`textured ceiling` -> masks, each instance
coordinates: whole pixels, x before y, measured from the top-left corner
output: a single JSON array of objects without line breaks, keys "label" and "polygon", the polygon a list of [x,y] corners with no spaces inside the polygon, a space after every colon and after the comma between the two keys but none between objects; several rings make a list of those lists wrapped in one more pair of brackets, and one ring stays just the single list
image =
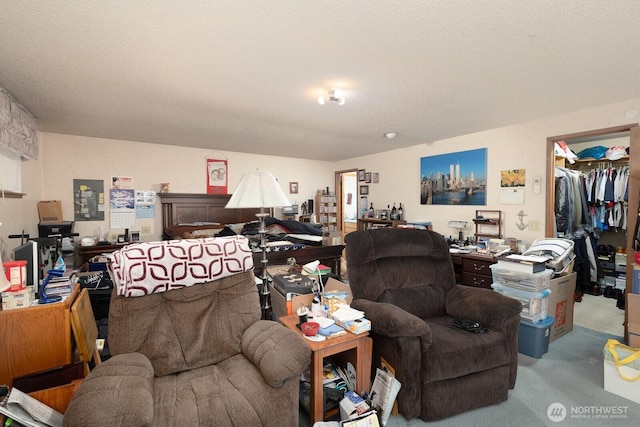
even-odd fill
[{"label": "textured ceiling", "polygon": [[[635,0],[495,1],[460,0],[346,1],[297,1],[125,0],[29,1],[9,0],[0,2],[0,84],[37,117],[41,131],[294,157],[340,160],[403,147],[640,97],[640,2]],[[317,104],[317,97],[332,87],[343,88],[347,98],[345,106]],[[400,135],[391,141],[381,137],[388,130]]]}]

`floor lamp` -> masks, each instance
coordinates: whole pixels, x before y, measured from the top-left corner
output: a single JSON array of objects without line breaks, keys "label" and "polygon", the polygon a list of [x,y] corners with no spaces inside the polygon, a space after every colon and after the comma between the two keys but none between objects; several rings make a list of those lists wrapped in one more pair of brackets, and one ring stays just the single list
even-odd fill
[{"label": "floor lamp", "polygon": [[260,299],[262,314],[262,319],[268,320],[272,320],[272,309],[270,291],[268,285],[268,279],[266,267],[267,263],[266,231],[265,219],[269,214],[265,212],[265,208],[290,206],[291,204],[273,175],[269,172],[258,170],[244,174],[236,190],[224,208],[260,208],[260,213],[255,214],[259,218],[260,227],[259,231],[260,237],[260,246],[262,253],[262,288]]}]

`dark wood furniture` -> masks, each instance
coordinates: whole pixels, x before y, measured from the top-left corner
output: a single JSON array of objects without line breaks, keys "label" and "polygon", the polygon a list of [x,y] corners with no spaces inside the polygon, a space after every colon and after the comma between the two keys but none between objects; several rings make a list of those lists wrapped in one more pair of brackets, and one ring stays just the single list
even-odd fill
[{"label": "dark wood furniture", "polygon": [[104,254],[111,253],[120,249],[130,243],[122,244],[96,245],[90,246],[85,246],[77,245],[75,250],[74,268],[80,268],[92,258],[95,256]]},{"label": "dark wood furniture", "polygon": [[456,283],[472,286],[485,288],[489,288],[492,283],[492,270],[489,266],[497,262],[491,255],[485,255],[474,253],[467,254],[459,253],[452,253],[451,258],[456,276]]},{"label": "dark wood furniture", "polygon": [[[164,231],[169,227],[187,223],[202,222],[213,222],[223,224],[231,224],[258,220],[255,215],[260,209],[226,209],[225,206],[231,195],[198,194],[192,193],[157,193],[161,200],[162,208],[163,240],[171,238]],[[268,263],[273,265],[286,264],[288,258],[294,257],[298,264],[303,264],[316,260],[330,267],[333,273],[340,278],[341,272],[341,261],[343,245],[329,246],[314,246],[310,245],[302,249],[287,251],[281,251],[269,252],[267,256]],[[254,272],[259,278],[262,272],[261,253],[254,253]]]},{"label": "dark wood furniture", "polygon": [[357,218],[357,230],[366,230],[371,229],[377,227],[387,227],[396,228],[400,225],[406,224],[406,220],[387,220],[371,218]]}]

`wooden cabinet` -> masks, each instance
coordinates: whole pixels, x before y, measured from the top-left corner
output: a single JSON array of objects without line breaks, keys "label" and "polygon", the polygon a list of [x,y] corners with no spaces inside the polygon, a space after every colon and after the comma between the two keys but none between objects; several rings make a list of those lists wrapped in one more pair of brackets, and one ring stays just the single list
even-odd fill
[{"label": "wooden cabinet", "polygon": [[12,384],[13,378],[70,364],[72,360],[72,334],[70,316],[70,307],[79,293],[76,285],[71,295],[62,302],[48,304],[19,309],[0,311],[0,377],[0,384]]},{"label": "wooden cabinet", "polygon": [[405,220],[386,220],[371,218],[357,218],[357,230],[367,230],[369,229],[387,227],[396,228],[401,225],[407,224]]},{"label": "wooden cabinet", "polygon": [[487,256],[476,254],[452,254],[451,257],[456,277],[456,282],[460,284],[485,288],[489,288],[492,283],[492,269],[489,267],[497,261],[491,256]]},{"label": "wooden cabinet", "polygon": [[316,205],[315,207],[317,214],[318,223],[322,224],[322,232],[331,232],[338,231],[340,226],[338,220],[338,212],[337,197],[334,195],[317,195],[315,201]]},{"label": "wooden cabinet", "polygon": [[476,242],[482,238],[502,238],[502,224],[501,211],[497,210],[476,210],[475,218],[473,220],[475,227],[474,237]]}]

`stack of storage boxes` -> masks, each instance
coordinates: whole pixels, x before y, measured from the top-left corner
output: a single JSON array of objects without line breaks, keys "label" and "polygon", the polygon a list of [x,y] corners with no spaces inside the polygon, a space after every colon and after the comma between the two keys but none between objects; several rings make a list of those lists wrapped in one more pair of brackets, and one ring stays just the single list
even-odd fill
[{"label": "stack of storage boxes", "polygon": [[506,296],[522,302],[521,322],[518,335],[518,352],[531,356],[539,358],[548,351],[549,342],[553,320],[548,314],[549,297],[551,293],[549,285],[553,270],[547,269],[537,273],[529,273],[506,267],[500,264],[491,265],[493,280],[492,289]]}]

